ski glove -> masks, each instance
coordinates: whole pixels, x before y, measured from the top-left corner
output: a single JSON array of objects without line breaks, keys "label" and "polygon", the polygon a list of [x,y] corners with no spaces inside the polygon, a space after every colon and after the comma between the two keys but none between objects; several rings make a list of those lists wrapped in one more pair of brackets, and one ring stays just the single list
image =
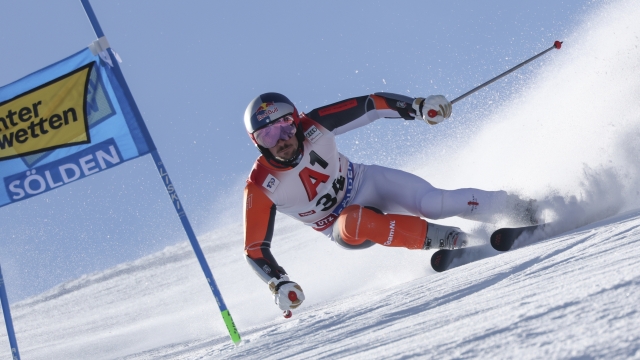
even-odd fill
[{"label": "ski glove", "polygon": [[280,309],[284,311],[294,309],[300,306],[305,299],[305,297],[302,288],[296,283],[289,280],[288,276],[284,275],[279,279],[273,278],[267,283],[273,295],[275,303],[279,306]]},{"label": "ski glove", "polygon": [[[416,98],[413,103],[412,106],[416,113],[416,117],[421,117],[426,122],[431,125],[435,125],[445,120],[443,119],[449,118],[452,112],[452,105],[443,95],[432,95],[426,98]],[[430,110],[435,110],[436,115],[432,117],[429,114]]]}]

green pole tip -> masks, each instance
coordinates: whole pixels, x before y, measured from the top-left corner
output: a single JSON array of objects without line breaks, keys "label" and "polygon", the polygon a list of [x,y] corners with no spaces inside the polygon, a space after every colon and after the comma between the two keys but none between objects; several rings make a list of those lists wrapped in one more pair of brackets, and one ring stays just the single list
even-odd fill
[{"label": "green pole tip", "polygon": [[228,330],[230,336],[234,344],[238,345],[241,341],[241,339],[240,335],[230,314],[228,310],[226,310],[221,313]]}]

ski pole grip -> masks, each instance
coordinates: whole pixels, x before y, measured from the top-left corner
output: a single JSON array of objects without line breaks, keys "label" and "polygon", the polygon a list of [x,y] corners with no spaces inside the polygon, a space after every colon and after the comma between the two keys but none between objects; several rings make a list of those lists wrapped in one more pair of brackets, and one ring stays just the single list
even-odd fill
[{"label": "ski pole grip", "polygon": [[433,118],[435,118],[438,114],[437,110],[431,109],[427,112],[428,117]]}]

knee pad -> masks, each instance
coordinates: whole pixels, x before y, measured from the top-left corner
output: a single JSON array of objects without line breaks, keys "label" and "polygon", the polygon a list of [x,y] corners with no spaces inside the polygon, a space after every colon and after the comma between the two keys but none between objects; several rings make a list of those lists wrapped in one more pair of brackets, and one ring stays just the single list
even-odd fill
[{"label": "knee pad", "polygon": [[358,246],[368,241],[391,247],[403,247],[411,249],[423,249],[427,233],[428,226],[426,221],[416,216],[401,215],[395,214],[385,214],[360,205],[352,205],[345,208],[339,217],[335,226],[334,232],[345,243],[352,246]]},{"label": "knee pad", "polygon": [[[333,227],[333,240],[342,247],[350,250],[367,248],[375,245],[375,243],[367,239],[358,238],[352,234],[354,233],[353,229],[353,225],[358,223],[360,215],[360,206],[353,205],[345,208],[341,213]],[[348,225],[349,227],[349,231],[345,230]],[[357,228],[355,232],[357,234]]]}]

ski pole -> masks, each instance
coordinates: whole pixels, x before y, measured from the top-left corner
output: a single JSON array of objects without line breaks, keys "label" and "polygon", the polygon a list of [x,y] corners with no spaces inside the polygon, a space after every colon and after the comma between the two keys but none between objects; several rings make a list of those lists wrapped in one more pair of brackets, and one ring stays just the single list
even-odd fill
[{"label": "ski pole", "polygon": [[[518,69],[532,61],[540,57],[553,49],[560,49],[563,42],[559,41],[555,41],[551,47],[521,63],[497,76],[491,79],[467,92],[452,100],[450,104],[454,104],[460,100],[477,91],[496,81],[505,76]],[[436,117],[438,114],[436,110],[432,109],[428,111],[427,115],[432,118]]]}]

